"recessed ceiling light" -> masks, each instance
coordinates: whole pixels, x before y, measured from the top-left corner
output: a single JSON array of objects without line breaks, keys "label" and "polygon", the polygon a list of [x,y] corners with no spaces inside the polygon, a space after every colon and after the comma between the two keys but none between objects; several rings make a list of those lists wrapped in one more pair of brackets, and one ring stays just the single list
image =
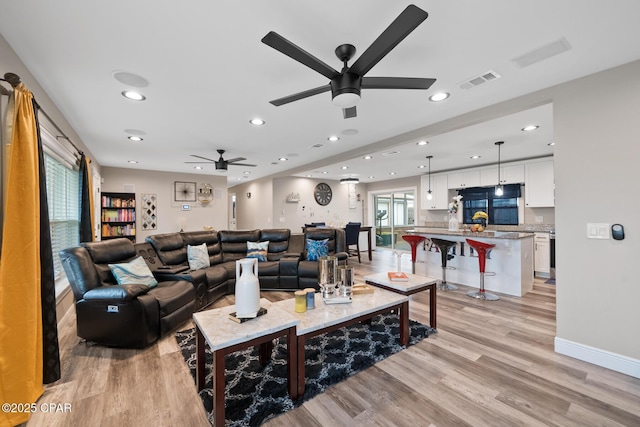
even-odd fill
[{"label": "recessed ceiling light", "polygon": [[328,171],[322,171],[322,174],[328,174]]},{"label": "recessed ceiling light", "polygon": [[364,156],[363,159],[368,160],[372,159],[374,157],[370,155],[366,155],[368,156]]},{"label": "recessed ceiling light", "polygon": [[530,131],[538,129],[540,127],[537,125],[528,125],[521,129],[523,131]]},{"label": "recessed ceiling light", "polygon": [[138,136],[129,136],[128,139],[132,141],[137,142],[143,141],[143,138],[142,138]]},{"label": "recessed ceiling light", "polygon": [[376,177],[374,176],[368,176],[368,179],[373,179]]},{"label": "recessed ceiling light", "polygon": [[550,142],[546,145],[550,146],[554,146],[555,144],[555,142]]},{"label": "recessed ceiling light", "polygon": [[341,139],[337,136],[331,136],[327,138],[330,142],[336,142]]},{"label": "recessed ceiling light", "polygon": [[418,168],[424,168],[427,166],[425,165],[419,165]]},{"label": "recessed ceiling light", "polygon": [[282,157],[278,159],[281,161],[286,161],[289,159],[285,157]]},{"label": "recessed ceiling light", "polygon": [[139,162],[134,160],[129,160],[128,163],[132,164],[136,164]]},{"label": "recessed ceiling light", "polygon": [[260,126],[265,124],[266,122],[262,119],[258,118],[254,118],[250,120],[249,123],[256,126]]},{"label": "recessed ceiling light", "polygon": [[416,142],[416,145],[421,146],[427,145],[428,143],[428,141],[423,140]]},{"label": "recessed ceiling light", "polygon": [[313,176],[311,174],[307,174],[307,175],[305,176],[309,178]]},{"label": "recessed ceiling light", "polygon": [[133,91],[124,91],[120,93],[125,97],[131,100],[139,101],[143,101],[147,98],[143,95],[137,92]]},{"label": "recessed ceiling light", "polygon": [[341,169],[344,170],[348,169],[350,167],[346,166],[342,166]]},{"label": "recessed ceiling light", "polygon": [[429,100],[433,102],[438,102],[442,101],[446,99],[450,96],[450,94],[446,92],[439,92],[429,97]]},{"label": "recessed ceiling light", "polygon": [[474,155],[469,158],[473,159],[479,159],[482,157],[479,155]]},{"label": "recessed ceiling light", "polygon": [[251,173],[250,171],[243,171],[243,174],[247,175]]},{"label": "recessed ceiling light", "polygon": [[204,168],[201,166],[195,166],[194,169],[198,170],[202,170]]},{"label": "recessed ceiling light", "polygon": [[390,172],[389,175],[396,175],[396,172]]},{"label": "recessed ceiling light", "polygon": [[240,181],[244,178],[236,178],[237,181]]}]

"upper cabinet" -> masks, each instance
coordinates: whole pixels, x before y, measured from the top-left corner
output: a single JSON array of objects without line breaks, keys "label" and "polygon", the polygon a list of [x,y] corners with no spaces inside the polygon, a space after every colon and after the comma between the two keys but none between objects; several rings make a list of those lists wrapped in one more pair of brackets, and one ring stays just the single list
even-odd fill
[{"label": "upper cabinet", "polygon": [[453,173],[448,174],[448,189],[455,189],[471,187],[476,187],[481,185],[480,174],[480,170],[471,170],[463,172]]},{"label": "upper cabinet", "polygon": [[525,164],[525,205],[528,207],[554,207],[554,179],[553,160],[546,161]]},{"label": "upper cabinet", "polygon": [[429,175],[421,175],[421,209],[429,210],[448,209],[448,189],[447,184],[448,178],[446,174],[431,174],[431,184],[432,198],[430,201],[427,197],[427,193],[429,189]]},{"label": "upper cabinet", "polygon": [[[502,166],[500,169],[500,184],[510,184],[525,183],[525,169],[523,164],[513,165]],[[490,186],[498,184],[498,170],[497,166],[480,169],[480,186]]]}]

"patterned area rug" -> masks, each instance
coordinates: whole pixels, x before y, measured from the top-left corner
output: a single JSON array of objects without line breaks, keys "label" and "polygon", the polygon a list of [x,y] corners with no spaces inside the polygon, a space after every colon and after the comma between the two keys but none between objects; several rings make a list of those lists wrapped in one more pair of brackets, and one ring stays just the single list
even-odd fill
[{"label": "patterned area rug", "polygon": [[[294,408],[325,390],[329,387],[403,349],[399,342],[399,321],[397,315],[389,314],[375,317],[370,325],[357,324],[309,339],[305,348],[306,368],[305,396],[293,402],[287,393],[286,338],[276,340],[271,360],[264,368],[260,367],[257,348],[253,348],[227,355],[225,359],[226,371],[226,390],[225,414],[227,426],[258,426],[267,420]],[[175,333],[178,345],[195,381],[195,329]],[[213,425],[212,398],[212,355],[207,346],[206,353],[206,387],[199,393],[210,421]],[[410,321],[410,346],[435,333],[435,329],[414,321]]]}]

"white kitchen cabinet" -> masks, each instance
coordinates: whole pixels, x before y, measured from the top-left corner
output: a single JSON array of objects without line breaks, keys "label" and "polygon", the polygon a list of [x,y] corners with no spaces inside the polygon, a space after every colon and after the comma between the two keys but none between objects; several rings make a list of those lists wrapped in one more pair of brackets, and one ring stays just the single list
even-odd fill
[{"label": "white kitchen cabinet", "polygon": [[[525,183],[525,172],[524,165],[520,164],[521,165],[512,165],[502,166],[500,169],[500,184],[510,184]],[[485,168],[480,170],[480,186],[490,186],[498,184],[498,169],[497,166],[494,167]]]},{"label": "white kitchen cabinet", "polygon": [[534,267],[535,273],[542,276],[549,277],[550,271],[550,246],[549,233],[535,233],[534,242]]},{"label": "white kitchen cabinet", "polygon": [[462,172],[448,174],[448,188],[451,189],[467,188],[480,186],[480,170],[471,170]]},{"label": "white kitchen cabinet", "polygon": [[429,175],[421,175],[421,209],[429,210],[448,209],[448,199],[447,174],[431,174],[431,182],[432,200],[427,200],[427,194],[429,187]]},{"label": "white kitchen cabinet", "polygon": [[553,160],[525,164],[525,205],[528,207],[554,207],[554,181]]}]

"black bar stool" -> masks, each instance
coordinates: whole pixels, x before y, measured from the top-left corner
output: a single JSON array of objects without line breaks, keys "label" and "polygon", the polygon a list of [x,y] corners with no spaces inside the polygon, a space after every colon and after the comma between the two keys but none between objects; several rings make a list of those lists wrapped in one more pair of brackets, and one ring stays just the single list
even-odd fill
[{"label": "black bar stool", "polygon": [[[486,293],[484,287],[484,283],[486,259],[486,253],[496,246],[493,244],[466,239],[467,243],[478,252],[479,267],[480,273],[480,289],[477,291],[471,291],[466,294],[469,296],[478,299],[490,301],[500,300],[499,296],[490,293]],[[493,276],[496,273],[485,273]]]},{"label": "black bar stool", "polygon": [[448,254],[450,247],[455,246],[456,242],[440,239],[435,238],[431,238],[431,240],[438,248],[441,254],[442,276],[442,280],[437,289],[444,290],[456,290],[459,288],[457,286],[447,283],[446,278],[446,271],[448,268],[453,269],[455,267],[447,267],[447,261],[455,256]]}]

